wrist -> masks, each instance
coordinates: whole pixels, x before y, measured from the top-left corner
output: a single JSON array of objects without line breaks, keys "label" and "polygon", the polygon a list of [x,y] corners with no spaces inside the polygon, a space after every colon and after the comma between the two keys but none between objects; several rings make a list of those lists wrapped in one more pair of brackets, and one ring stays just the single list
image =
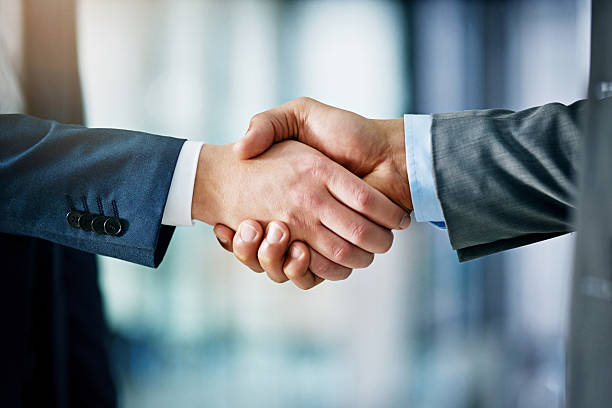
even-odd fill
[{"label": "wrist", "polygon": [[221,207],[221,202],[220,198],[222,194],[221,189],[223,181],[220,177],[228,172],[224,171],[228,149],[231,155],[231,146],[205,145],[201,150],[199,155],[192,201],[192,218],[206,223],[212,225],[219,222],[219,210]]}]

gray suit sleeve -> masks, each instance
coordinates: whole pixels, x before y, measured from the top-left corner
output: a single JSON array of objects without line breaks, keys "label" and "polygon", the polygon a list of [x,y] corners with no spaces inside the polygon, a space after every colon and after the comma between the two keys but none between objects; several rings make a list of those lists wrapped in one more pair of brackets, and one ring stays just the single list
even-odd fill
[{"label": "gray suit sleeve", "polygon": [[[573,217],[577,194],[576,177],[578,166],[578,153],[583,137],[582,129],[588,101],[580,101],[568,106],[555,103],[518,112],[503,110],[485,110],[433,115],[432,125],[432,152],[436,189],[445,219],[451,244],[458,253],[460,261],[464,261],[564,234],[574,230]],[[599,102],[610,105],[609,101]]]}]

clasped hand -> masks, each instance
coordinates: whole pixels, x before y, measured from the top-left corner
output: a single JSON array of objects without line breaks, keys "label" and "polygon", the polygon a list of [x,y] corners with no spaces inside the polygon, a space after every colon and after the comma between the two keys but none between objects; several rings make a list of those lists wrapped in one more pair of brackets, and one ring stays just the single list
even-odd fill
[{"label": "clasped hand", "polygon": [[192,207],[192,217],[215,226],[214,231],[221,245],[255,272],[266,272],[274,282],[292,281],[303,290],[311,288],[324,280],[345,280],[355,268],[367,267],[373,260],[374,254],[388,251],[394,239],[391,230],[408,228],[412,207],[405,158],[403,119],[373,120],[305,98],[300,98],[253,117],[245,137],[234,145],[203,147],[199,160]]}]

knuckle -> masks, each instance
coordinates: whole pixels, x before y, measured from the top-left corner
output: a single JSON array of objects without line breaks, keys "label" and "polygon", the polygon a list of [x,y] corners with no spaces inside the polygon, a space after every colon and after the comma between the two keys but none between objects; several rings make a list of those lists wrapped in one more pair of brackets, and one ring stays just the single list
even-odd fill
[{"label": "knuckle", "polygon": [[374,196],[371,191],[370,191],[364,187],[358,187],[355,192],[355,198],[360,210],[366,210],[370,208],[374,200]]},{"label": "knuckle", "polygon": [[352,240],[356,245],[361,246],[363,243],[368,233],[368,229],[367,225],[363,222],[357,222],[352,226],[351,233]]},{"label": "knuckle", "polygon": [[352,254],[352,248],[346,243],[340,243],[335,245],[332,249],[332,255],[335,261],[342,264],[349,260]]},{"label": "knuckle", "polygon": [[324,177],[327,173],[327,164],[325,160],[321,157],[317,155],[314,155],[308,163],[308,171],[311,177],[315,179],[320,179]]}]

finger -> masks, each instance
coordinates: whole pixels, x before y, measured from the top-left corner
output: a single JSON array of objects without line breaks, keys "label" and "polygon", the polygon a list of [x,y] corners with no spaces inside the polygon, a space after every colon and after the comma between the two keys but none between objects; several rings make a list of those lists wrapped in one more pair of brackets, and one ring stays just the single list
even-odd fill
[{"label": "finger", "polygon": [[363,268],[369,266],[375,256],[371,253],[359,248],[337,235],[322,224],[316,224],[313,238],[308,240],[308,244],[314,249],[326,258],[340,265],[350,268]]},{"label": "finger", "polygon": [[263,236],[263,229],[259,222],[252,220],[244,220],[239,226],[237,232],[234,236],[233,245],[233,249],[235,257],[252,270],[256,272],[264,272],[257,258],[257,252]]},{"label": "finger", "polygon": [[259,264],[266,272],[270,279],[278,283],[286,282],[288,278],[283,271],[283,265],[286,251],[289,246],[290,231],[284,223],[273,221],[267,225],[265,236],[259,248],[258,253]]},{"label": "finger", "polygon": [[391,231],[374,223],[337,201],[330,204],[320,216],[320,221],[329,229],[349,242],[366,251],[373,253],[383,253],[389,250],[393,241],[393,235]]},{"label": "finger", "polygon": [[352,269],[339,265],[329,260],[310,247],[310,262],[309,269],[314,275],[326,280],[335,281],[346,279],[352,273]]},{"label": "finger", "polygon": [[[362,180],[366,182],[368,185],[373,186],[376,188],[379,188],[375,186],[383,186],[389,183],[387,175],[381,172],[377,172],[375,171],[365,176]],[[405,229],[409,227],[411,223],[411,219],[410,215],[413,210],[403,207],[407,212],[408,215],[400,221],[400,229]],[[410,203],[412,199],[410,196]]]},{"label": "finger", "polygon": [[308,290],[322,282],[324,279],[315,275],[309,270],[310,259],[310,251],[307,245],[299,241],[294,241],[290,246],[283,269],[286,276],[298,287],[304,290]]},{"label": "finger", "polygon": [[256,156],[264,152],[274,143],[290,138],[297,137],[298,121],[298,116],[295,109],[295,102],[291,101],[273,109],[257,114],[251,119],[249,128],[243,138],[234,145],[234,151],[240,159],[248,159]]},{"label": "finger", "polygon": [[234,238],[235,232],[230,228],[222,224],[216,224],[213,229],[213,231],[220,245],[226,250],[233,253],[233,247],[232,242]]},{"label": "finger", "polygon": [[409,226],[410,220],[410,214],[395,204],[384,195],[353,174],[338,166],[340,171],[331,172],[327,185],[329,190],[339,201],[378,224],[391,229],[403,229]]}]

